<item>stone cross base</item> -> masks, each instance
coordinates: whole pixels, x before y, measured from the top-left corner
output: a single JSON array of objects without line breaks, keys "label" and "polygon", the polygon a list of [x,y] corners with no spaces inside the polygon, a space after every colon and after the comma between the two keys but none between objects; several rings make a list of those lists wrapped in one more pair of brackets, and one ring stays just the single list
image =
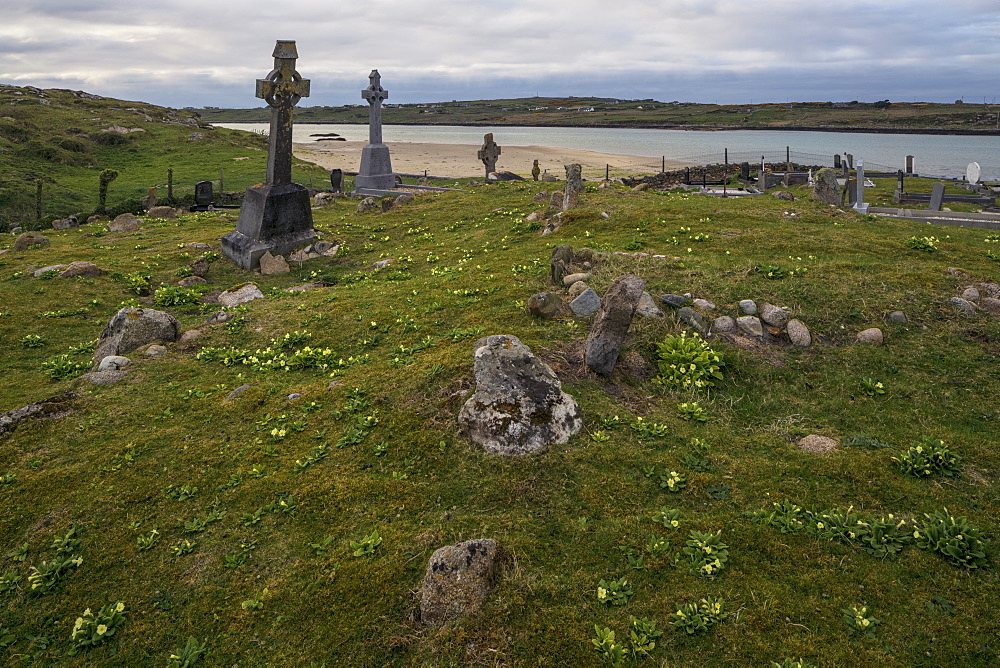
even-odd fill
[{"label": "stone cross base", "polygon": [[256,269],[259,265],[259,259],[267,250],[274,254],[286,254],[313,241],[315,237],[312,218],[311,203],[308,190],[299,184],[292,183],[278,186],[263,184],[247,188],[235,230],[222,237],[221,242],[222,251],[243,269]]},{"label": "stone cross base", "polygon": [[383,144],[368,144],[363,148],[359,172],[355,179],[355,189],[359,191],[363,189],[391,189],[395,187],[395,177],[392,171],[389,148]]}]

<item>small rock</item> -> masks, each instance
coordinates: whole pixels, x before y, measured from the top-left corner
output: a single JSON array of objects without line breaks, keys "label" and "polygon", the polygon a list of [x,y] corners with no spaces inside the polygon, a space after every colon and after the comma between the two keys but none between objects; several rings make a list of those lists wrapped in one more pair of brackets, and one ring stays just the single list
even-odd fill
[{"label": "small rock", "polygon": [[976,301],[980,299],[980,293],[978,289],[974,286],[970,286],[963,291],[961,295],[962,298],[968,301]]},{"label": "small rock", "polygon": [[643,292],[640,298],[636,310],[636,314],[648,318],[659,318],[664,317],[664,313],[656,304],[651,295],[647,292]]},{"label": "small rock", "polygon": [[413,201],[414,196],[408,193],[403,193],[396,197],[392,204],[392,208],[396,209],[400,208]]},{"label": "small rock", "polygon": [[979,301],[978,305],[991,314],[995,316],[1000,315],[1000,299],[989,297],[984,297]]},{"label": "small rock", "polygon": [[282,255],[273,256],[270,251],[266,251],[259,259],[261,274],[268,275],[287,273],[290,272],[290,267]]},{"label": "small rock", "polygon": [[528,300],[526,308],[528,313],[533,316],[548,320],[564,314],[565,310],[565,306],[561,297],[555,293],[549,292],[543,292],[532,295]]},{"label": "small rock", "polygon": [[292,393],[287,396],[288,401],[289,400],[294,400],[301,397],[301,393]]},{"label": "small rock", "polygon": [[183,332],[178,340],[183,343],[191,341],[201,336],[203,332],[199,329],[193,328]]},{"label": "small rock", "polygon": [[970,278],[969,274],[965,271],[959,268],[953,267],[948,267],[946,271],[949,275],[960,278]]},{"label": "small rock", "polygon": [[882,331],[878,328],[869,328],[858,333],[856,339],[858,343],[881,345],[884,339]]},{"label": "small rock", "polygon": [[246,283],[241,285],[235,286],[221,293],[218,298],[218,302],[226,307],[232,307],[258,299],[264,298],[263,294],[255,283]]},{"label": "small rock", "polygon": [[[587,288],[569,303],[569,308],[576,316],[588,316],[593,314],[600,308],[601,300],[597,293],[592,288]],[[574,285],[583,285],[582,281]]]},{"label": "small rock", "polygon": [[31,231],[20,234],[15,240],[13,250],[16,252],[25,251],[30,247],[35,245],[42,246],[46,246],[50,244],[49,239],[37,232]]},{"label": "small rock", "polygon": [[310,259],[310,254],[301,249],[292,252],[289,256],[289,260],[296,262],[304,262]]},{"label": "small rock", "polygon": [[188,267],[194,276],[205,277],[210,267],[210,264],[203,256],[188,264]]},{"label": "small rock", "polygon": [[695,329],[702,334],[707,333],[708,329],[704,320],[698,312],[689,307],[682,307],[677,311],[677,315],[680,320],[687,325]]},{"label": "small rock", "polygon": [[385,258],[387,259],[380,260],[373,263],[365,269],[369,271],[375,270],[382,269],[390,265],[394,260],[394,258]]},{"label": "small rock", "polygon": [[716,309],[716,305],[712,301],[705,299],[699,298],[692,301],[692,306],[698,309],[708,311],[712,311]]},{"label": "small rock", "polygon": [[533,222],[538,220],[542,218],[542,212],[536,211],[528,215],[525,219],[526,222]]},{"label": "small rock", "polygon": [[811,344],[811,335],[807,326],[796,318],[788,321],[786,329],[790,341],[794,346],[803,347],[809,347]]},{"label": "small rock", "polygon": [[796,200],[793,194],[787,191],[776,191],[772,193],[772,197],[777,198],[783,200],[792,201]]},{"label": "small rock", "polygon": [[736,322],[731,316],[720,316],[713,321],[712,326],[712,330],[716,332],[720,332],[724,333],[733,331],[736,327]]},{"label": "small rock", "polygon": [[203,284],[207,284],[208,282],[206,279],[199,276],[194,275],[186,277],[178,282],[178,286],[188,288],[198,285]]},{"label": "small rock", "polygon": [[53,265],[35,269],[33,272],[33,278],[39,278],[44,274],[49,271],[54,271],[58,272],[65,268],[68,265]]},{"label": "small rock", "polygon": [[381,209],[380,208],[380,203],[373,197],[366,197],[357,205],[357,213],[365,213]]},{"label": "small rock", "polygon": [[590,288],[586,282],[582,281],[578,281],[571,284],[567,292],[570,299],[574,299],[584,292]]},{"label": "small rock", "polygon": [[208,325],[221,324],[227,322],[236,316],[231,312],[221,310],[214,313],[207,318],[205,324]]},{"label": "small rock", "polygon": [[549,207],[555,209],[561,209],[564,197],[563,192],[557,191],[552,193],[551,192]]},{"label": "small rock", "polygon": [[589,280],[593,275],[589,273],[573,273],[563,277],[563,283],[565,286],[569,286],[578,281],[584,281]]},{"label": "small rock", "polygon": [[887,317],[887,321],[891,323],[898,324],[904,324],[908,322],[906,315],[901,311],[894,311],[889,313]]},{"label": "small rock", "polygon": [[81,277],[90,278],[98,277],[102,274],[102,270],[94,263],[83,261],[73,261],[60,272],[59,276],[63,278]]},{"label": "small rock", "polygon": [[969,316],[975,315],[977,309],[976,305],[960,297],[953,297],[948,301],[953,305],[964,315]]},{"label": "small rock", "polygon": [[52,228],[55,230],[64,230],[72,228],[79,227],[78,219],[74,216],[70,216],[69,218],[65,219],[56,220],[51,223]]},{"label": "small rock", "polygon": [[120,381],[131,372],[131,369],[126,368],[118,370],[93,371],[80,376],[80,379],[90,382],[96,385],[105,385]]},{"label": "small rock", "polygon": [[148,346],[142,351],[144,355],[151,356],[159,356],[167,353],[167,349],[165,346],[153,344]]},{"label": "small rock", "polygon": [[623,345],[645,287],[645,280],[632,274],[627,274],[615,280],[608,290],[596,315],[585,343],[584,359],[587,366],[599,375],[610,376],[618,360]]},{"label": "small rock", "polygon": [[149,218],[158,219],[167,219],[171,220],[176,218],[177,216],[176,210],[172,207],[168,206],[154,206],[147,211],[145,215]]},{"label": "small rock", "polygon": [[425,625],[438,626],[480,608],[493,588],[498,569],[498,563],[503,554],[503,548],[492,539],[476,539],[441,548],[434,552],[428,562],[420,594],[420,619]]},{"label": "small rock", "polygon": [[174,317],[164,312],[148,308],[132,308],[126,307],[118,311],[109,321],[101,333],[92,358],[96,366],[108,356],[119,356],[158,340],[169,342],[176,341],[180,335],[180,325]]},{"label": "small rock", "polygon": [[336,199],[336,195],[333,193],[326,192],[316,193],[313,199],[313,206],[319,207],[335,203]]},{"label": "small rock", "polygon": [[768,303],[763,303],[760,307],[760,319],[767,324],[777,328],[783,328],[788,321],[789,317],[787,312],[783,309]]},{"label": "small rock", "polygon": [[223,402],[231,402],[241,394],[252,387],[250,384],[243,384],[232,391],[226,396]]},{"label": "small rock", "polygon": [[102,358],[96,370],[99,372],[108,371],[115,371],[121,369],[131,363],[130,359],[126,357],[117,355],[109,355]]},{"label": "small rock", "polygon": [[107,223],[106,227],[109,232],[129,232],[138,230],[139,226],[139,220],[132,213],[122,213],[113,220]]},{"label": "small rock", "polygon": [[322,287],[322,284],[320,283],[311,282],[311,283],[302,284],[294,286],[289,287],[284,289],[285,292],[302,292]]},{"label": "small rock", "polygon": [[548,192],[542,191],[533,196],[532,201],[537,202],[548,200],[550,196]]},{"label": "small rock", "polygon": [[746,315],[736,319],[736,323],[739,329],[752,336],[760,338],[764,336],[763,326],[760,319],[755,316]]},{"label": "small rock", "polygon": [[1000,299],[1000,284],[994,283],[983,283],[985,284],[980,284],[978,288],[981,294],[989,298]]},{"label": "small rock", "polygon": [[835,450],[839,445],[839,441],[835,439],[815,434],[801,438],[798,443],[799,448],[808,452],[815,453],[826,453]]},{"label": "small rock", "polygon": [[758,311],[757,305],[754,301],[749,299],[739,301],[739,305],[740,311],[745,315],[757,315]]},{"label": "small rock", "polygon": [[206,251],[214,249],[210,244],[194,242],[195,243],[189,243],[185,245],[188,247],[197,250],[202,250]]},{"label": "small rock", "polygon": [[600,216],[601,218],[606,220],[610,218],[610,215],[606,212],[601,212]]},{"label": "small rock", "polygon": [[674,308],[680,308],[686,305],[688,299],[683,296],[674,294],[665,294],[660,297],[660,300],[664,303]]},{"label": "small rock", "polygon": [[650,185],[647,183],[640,183],[632,188],[632,191],[637,192],[643,192],[649,189]]}]

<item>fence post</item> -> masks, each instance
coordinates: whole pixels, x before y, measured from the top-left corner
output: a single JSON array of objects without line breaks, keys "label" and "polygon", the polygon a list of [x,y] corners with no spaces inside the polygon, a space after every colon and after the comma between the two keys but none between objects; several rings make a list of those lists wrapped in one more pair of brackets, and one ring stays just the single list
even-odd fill
[{"label": "fence post", "polygon": [[174,199],[173,190],[173,169],[168,167],[167,174],[167,181],[168,199],[172,204]]},{"label": "fence post", "polygon": [[609,181],[609,171],[610,167],[609,164],[606,163],[606,172],[605,181]]},{"label": "fence post", "polygon": [[38,179],[36,186],[36,197],[35,206],[36,220],[40,221],[42,217],[42,204],[43,184],[41,179]]},{"label": "fence post", "polygon": [[724,148],[724,161],[726,166],[728,167],[728,148]]},{"label": "fence post", "polygon": [[791,172],[792,170],[792,166],[790,158],[790,147],[786,145],[786,171]]}]

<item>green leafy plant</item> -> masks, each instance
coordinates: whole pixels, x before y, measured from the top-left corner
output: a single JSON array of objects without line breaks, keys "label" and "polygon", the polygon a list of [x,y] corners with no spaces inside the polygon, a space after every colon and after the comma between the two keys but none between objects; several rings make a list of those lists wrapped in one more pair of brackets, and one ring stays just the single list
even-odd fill
[{"label": "green leafy plant", "polygon": [[629,622],[629,640],[633,656],[647,655],[655,648],[657,639],[662,636],[662,631],[656,628],[656,621],[645,618],[637,618],[630,615]]},{"label": "green leafy plant", "polygon": [[675,471],[671,471],[667,474],[663,474],[659,476],[659,486],[664,489],[673,493],[677,493],[683,490],[687,484],[687,477],[682,473]]},{"label": "green leafy plant", "polygon": [[197,541],[192,541],[187,539],[183,539],[171,547],[171,550],[175,556],[183,556],[192,552],[196,549],[198,545]]},{"label": "green leafy plant", "polygon": [[192,498],[199,492],[199,487],[187,484],[177,485],[170,484],[167,488],[164,489],[164,494],[169,498],[179,501],[183,501]]},{"label": "green leafy plant", "polygon": [[83,562],[83,558],[79,556],[57,556],[48,561],[44,561],[37,567],[31,567],[31,571],[28,576],[29,587],[27,592],[29,596],[43,596],[54,592]]},{"label": "green leafy plant", "polygon": [[902,472],[915,477],[928,477],[939,473],[950,476],[959,473],[960,457],[949,449],[942,440],[924,437],[907,449],[891,458]]},{"label": "green leafy plant", "polygon": [[0,574],[0,594],[13,592],[18,590],[20,582],[23,579],[19,574],[7,572],[7,573]]},{"label": "green leafy plant", "polygon": [[726,566],[729,554],[729,546],[722,542],[721,537],[722,531],[711,533],[704,533],[692,530],[683,550],[684,554],[688,555],[689,567],[691,572],[701,577],[712,579],[718,575]]},{"label": "green leafy plant", "polygon": [[263,599],[268,593],[268,589],[265,588],[251,599],[243,601],[241,605],[242,609],[247,610],[259,610],[263,608]]},{"label": "green leafy plant", "polygon": [[681,523],[680,514],[680,510],[674,509],[669,509],[664,506],[653,513],[653,520],[661,524],[665,527],[671,529],[678,529]]},{"label": "green leafy plant", "polygon": [[602,628],[595,624],[595,638],[591,639],[591,642],[602,659],[611,666],[621,666],[627,655],[627,650],[623,643],[616,641],[616,634],[610,628],[606,627]]},{"label": "green leafy plant", "polygon": [[633,595],[633,591],[625,577],[618,580],[613,580],[607,581],[603,579],[599,580],[596,591],[598,601],[606,605],[621,606],[627,604]]},{"label": "green leafy plant", "polygon": [[967,518],[952,516],[945,507],[942,511],[924,515],[926,519],[917,526],[912,535],[917,547],[937,554],[954,566],[972,569],[984,567],[987,563],[986,549],[979,529],[968,522]]},{"label": "green leafy plant", "polygon": [[124,623],[125,615],[125,605],[121,601],[114,604],[109,604],[101,608],[95,616],[88,607],[81,616],[77,618],[72,631],[71,638],[78,647],[94,646],[102,643],[115,634],[116,630]]},{"label": "green leafy plant", "polygon": [[849,631],[852,635],[868,637],[874,637],[874,633],[875,627],[881,622],[877,619],[870,616],[866,606],[859,608],[854,605],[849,608],[841,609],[842,619],[848,627]]},{"label": "green leafy plant", "polygon": [[166,664],[167,668],[192,668],[197,665],[206,652],[207,645],[207,641],[199,642],[194,636],[189,636],[184,646],[179,648],[175,648],[168,657]]},{"label": "green leafy plant", "polygon": [[151,549],[158,541],[161,533],[155,528],[150,531],[148,535],[137,537],[137,550],[141,552]]},{"label": "green leafy plant", "polygon": [[863,392],[868,396],[873,397],[884,395],[886,392],[883,383],[880,382],[868,377],[863,377],[861,383]]},{"label": "green leafy plant", "polygon": [[63,354],[51,357],[47,360],[41,363],[41,370],[50,378],[56,380],[65,380],[75,378],[86,372],[90,367],[89,363],[75,360],[69,355]]},{"label": "green leafy plant", "polygon": [[933,252],[938,250],[937,244],[941,240],[933,236],[927,236],[919,237],[913,236],[907,239],[906,244],[909,248],[929,252]]},{"label": "green leafy plant", "polygon": [[780,662],[771,662],[771,668],[817,668],[817,665],[809,663],[800,658],[798,659],[785,658]]},{"label": "green leafy plant", "polygon": [[370,533],[357,541],[350,541],[350,545],[353,557],[361,557],[370,555],[374,553],[377,547],[381,544],[383,540],[380,536],[378,530],[374,530]]},{"label": "green leafy plant", "polygon": [[47,342],[47,338],[39,335],[30,334],[23,337],[19,340],[20,345],[27,348],[35,348],[43,346]]},{"label": "green leafy plant", "polygon": [[696,333],[689,336],[686,331],[679,334],[669,335],[657,347],[657,364],[660,374],[653,379],[654,383],[667,387],[685,390],[696,390],[714,386],[716,380],[723,380],[722,370],[724,363],[720,356]]},{"label": "green leafy plant", "polygon": [[707,631],[714,626],[724,620],[725,616],[724,601],[710,597],[701,599],[698,603],[693,602],[682,605],[672,616],[674,627],[681,630],[690,635]]},{"label": "green leafy plant", "polygon": [[682,402],[677,405],[677,409],[680,418],[686,421],[707,422],[709,417],[705,409],[696,402]]},{"label": "green leafy plant", "polygon": [[164,286],[159,288],[154,292],[153,299],[154,305],[161,307],[175,307],[190,304],[198,304],[201,300],[201,292],[194,288],[188,288],[177,286]]}]

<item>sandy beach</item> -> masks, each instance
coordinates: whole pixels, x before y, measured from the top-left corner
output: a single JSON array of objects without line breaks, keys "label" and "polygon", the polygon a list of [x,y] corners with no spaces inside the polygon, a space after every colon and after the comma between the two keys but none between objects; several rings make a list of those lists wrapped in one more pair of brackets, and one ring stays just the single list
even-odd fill
[{"label": "sandy beach", "polygon": [[[606,165],[610,165],[610,177],[655,173],[660,172],[661,162],[655,158],[618,155],[578,150],[535,146],[502,146],[502,152],[497,162],[497,169],[513,172],[530,180],[533,160],[537,159],[543,173],[547,171],[561,180],[565,177],[564,164],[581,163],[584,178],[593,180],[604,179]],[[430,176],[446,178],[485,177],[484,165],[476,157],[480,145],[389,142],[393,171],[399,174],[423,175],[426,170]],[[346,171],[357,171],[364,142],[360,141],[294,143],[294,156],[319,165],[327,169],[340,168]],[[667,161],[667,169],[683,165]]]}]

